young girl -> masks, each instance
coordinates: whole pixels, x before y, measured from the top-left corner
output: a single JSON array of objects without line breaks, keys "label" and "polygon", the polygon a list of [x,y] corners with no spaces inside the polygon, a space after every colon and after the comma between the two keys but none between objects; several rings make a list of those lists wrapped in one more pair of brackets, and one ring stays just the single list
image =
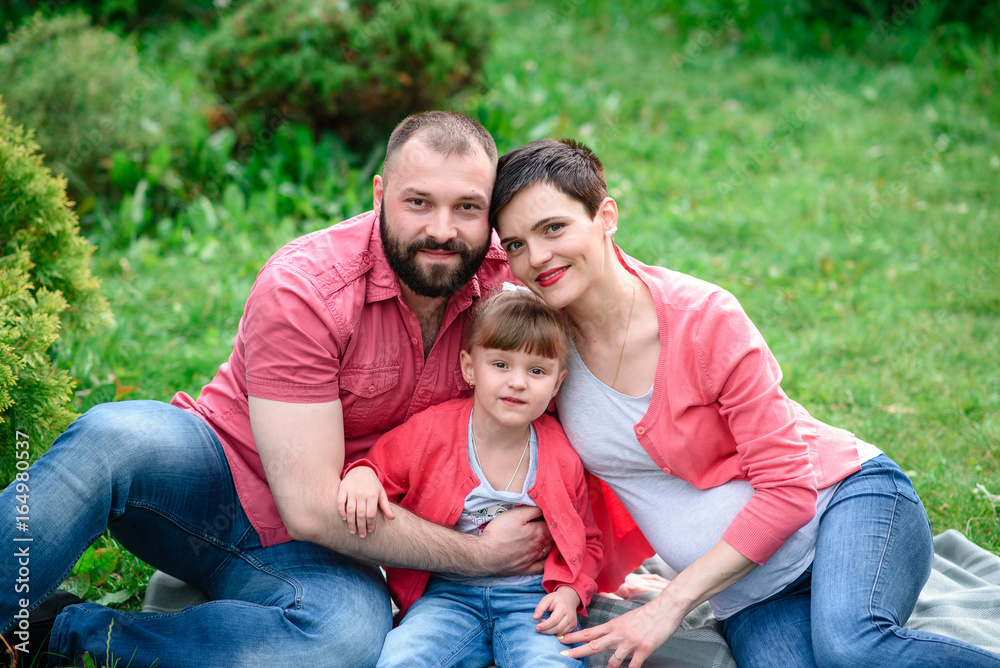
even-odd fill
[{"label": "young girl", "polygon": [[582,466],[557,422],[544,413],[564,377],[567,342],[562,315],[524,289],[501,292],[483,302],[472,319],[467,347],[461,353],[461,371],[474,393],[471,399],[457,399],[428,409],[380,438],[365,458],[353,464],[344,475],[338,501],[342,518],[362,536],[373,529],[378,508],[391,520],[390,500],[426,519],[469,533],[479,533],[494,516],[518,505],[538,505],[551,530],[556,547],[547,557],[542,575],[478,577],[386,568],[389,587],[405,618],[386,638],[378,666],[533,666],[582,666],[584,662],[559,654],[567,648],[558,639],[577,627],[577,614],[590,600],[602,559],[600,532],[592,520]]}]

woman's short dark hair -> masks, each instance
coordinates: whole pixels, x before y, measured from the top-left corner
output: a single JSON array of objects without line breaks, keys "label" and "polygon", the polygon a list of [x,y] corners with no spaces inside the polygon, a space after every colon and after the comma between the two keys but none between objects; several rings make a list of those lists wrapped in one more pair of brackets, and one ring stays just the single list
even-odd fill
[{"label": "woman's short dark hair", "polygon": [[492,226],[496,227],[498,214],[519,192],[538,183],[549,184],[564,194],[582,203],[589,214],[595,217],[601,204],[607,196],[607,187],[603,165],[597,156],[586,146],[571,139],[544,139],[529,143],[502,156],[498,163],[498,172],[492,196],[489,218]]}]

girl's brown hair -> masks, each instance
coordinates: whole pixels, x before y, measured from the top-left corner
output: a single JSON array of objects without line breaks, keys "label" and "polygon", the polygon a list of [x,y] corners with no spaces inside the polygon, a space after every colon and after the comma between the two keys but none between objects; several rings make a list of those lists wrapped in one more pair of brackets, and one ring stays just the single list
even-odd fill
[{"label": "girl's brown hair", "polygon": [[565,365],[568,343],[566,321],[563,314],[526,289],[500,291],[481,302],[470,321],[466,350],[471,350],[473,346],[509,351],[521,350],[544,357],[559,360],[561,365]]}]

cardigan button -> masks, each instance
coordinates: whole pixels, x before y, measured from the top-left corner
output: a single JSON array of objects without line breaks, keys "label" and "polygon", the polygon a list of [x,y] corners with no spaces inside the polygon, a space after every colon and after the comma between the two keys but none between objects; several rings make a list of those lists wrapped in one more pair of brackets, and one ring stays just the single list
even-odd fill
[{"label": "cardigan button", "polygon": [[570,561],[572,564],[576,564],[577,562],[577,557],[573,556]]},{"label": "cardigan button", "polygon": [[644,427],[641,426],[636,429],[636,433],[641,436],[642,435],[644,435],[646,431]]},{"label": "cardigan button", "polygon": [[558,525],[556,520],[552,520],[550,523],[550,527],[553,528],[557,528]]},{"label": "cardigan button", "polygon": [[670,475],[672,472],[670,468],[665,466],[662,469],[662,470],[665,474]]}]

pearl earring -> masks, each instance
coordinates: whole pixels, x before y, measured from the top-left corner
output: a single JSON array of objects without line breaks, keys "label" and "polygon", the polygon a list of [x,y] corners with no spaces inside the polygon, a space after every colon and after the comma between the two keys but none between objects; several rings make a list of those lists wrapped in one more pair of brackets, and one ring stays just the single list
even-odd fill
[{"label": "pearl earring", "polygon": [[609,238],[611,237],[617,232],[618,228],[619,227],[615,226],[605,232],[605,236]]}]

